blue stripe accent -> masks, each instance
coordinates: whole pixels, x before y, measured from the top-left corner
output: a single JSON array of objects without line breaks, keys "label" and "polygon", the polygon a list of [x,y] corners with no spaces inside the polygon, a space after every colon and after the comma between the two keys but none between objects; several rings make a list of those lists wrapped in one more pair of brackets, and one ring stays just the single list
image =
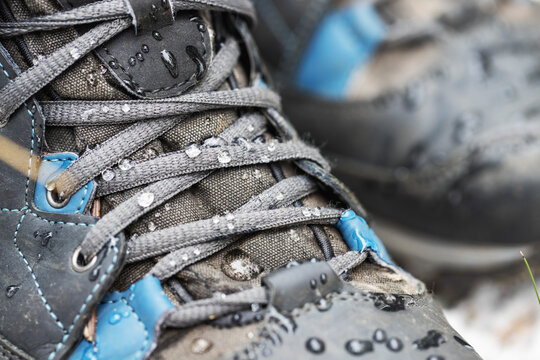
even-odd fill
[{"label": "blue stripe accent", "polygon": [[165,294],[158,279],[149,275],[134,284],[126,292],[115,292],[105,296],[98,308],[97,318],[98,316],[96,336],[94,344],[84,340],[80,343],[71,356],[69,360],[97,360],[116,359],[137,360],[142,359],[148,354],[156,340],[156,327],[167,312],[174,307]]},{"label": "blue stripe accent", "polygon": [[354,71],[367,63],[371,58],[384,36],[385,32],[385,24],[379,16],[373,4],[369,3],[359,2],[337,10],[326,16],[316,30],[296,73],[295,83],[298,88],[307,92],[324,97],[334,99],[343,99],[346,93],[350,78]]},{"label": "blue stripe accent", "polygon": [[351,250],[363,252],[369,248],[376,253],[382,260],[391,265],[395,265],[388,253],[381,240],[377,236],[364,219],[351,210],[347,210],[343,214],[337,226],[348,245]]},{"label": "blue stripe accent", "polygon": [[37,209],[45,212],[69,214],[76,214],[83,213],[87,206],[95,186],[94,181],[91,181],[75,193],[65,207],[58,209],[51,206],[46,198],[47,192],[45,187],[50,181],[54,180],[79,157],[73,153],[57,153],[43,156],[38,173],[38,178],[35,190],[34,199],[34,204]]}]

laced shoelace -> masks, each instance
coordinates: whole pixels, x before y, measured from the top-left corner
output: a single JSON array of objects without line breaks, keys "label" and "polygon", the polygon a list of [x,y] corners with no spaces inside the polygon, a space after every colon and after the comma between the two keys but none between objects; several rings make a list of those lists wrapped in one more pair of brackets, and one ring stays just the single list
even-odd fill
[{"label": "laced shoelace", "polygon": [[[217,91],[232,73],[240,55],[240,47],[234,38],[225,41],[211,63],[204,79],[184,95],[160,100],[96,101],[42,101],[41,105],[48,126],[80,126],[128,124],[126,129],[85,153],[48,186],[49,191],[55,191],[60,198],[66,199],[87,183],[188,118],[191,114],[214,109],[243,108],[243,115],[219,135],[218,146],[200,146],[193,144],[182,150],[164,154],[153,159],[136,162],[129,171],[116,172],[114,179],[107,182],[98,182],[97,197],[141,186],[145,187],[102,217],[89,231],[81,246],[81,252],[87,261],[92,258],[121,232],[144,215],[204,179],[215,170],[249,165],[268,164],[286,160],[294,162],[314,177],[303,175],[283,179],[233,212],[225,215],[182,224],[129,239],[127,259],[131,262],[162,256],[150,273],[161,280],[166,280],[186,267],[223,249],[239,239],[240,235],[289,226],[316,224],[336,224],[344,211],[339,209],[299,206],[297,202],[318,190],[317,179],[323,182],[337,182],[328,174],[329,166],[318,150],[300,141],[285,119],[279,114],[280,100],[277,94],[263,87],[251,87],[233,90]],[[98,23],[95,27],[32,66],[0,90],[0,98],[5,99],[0,107],[0,121],[5,123],[18,107],[84,56],[131,25],[129,12],[123,0],[106,0],[68,11],[15,23],[0,23],[0,37],[10,37],[37,31],[46,31],[83,24]],[[234,294],[190,302],[170,313],[166,322],[169,326],[184,327],[248,307],[253,303],[267,304],[266,289],[259,287]],[[175,10],[199,10],[230,11],[254,18],[250,0],[174,0]],[[330,265],[340,274],[360,264],[367,255],[351,252],[329,260]],[[251,141],[266,133],[269,123],[282,135],[282,141],[261,142]]]}]

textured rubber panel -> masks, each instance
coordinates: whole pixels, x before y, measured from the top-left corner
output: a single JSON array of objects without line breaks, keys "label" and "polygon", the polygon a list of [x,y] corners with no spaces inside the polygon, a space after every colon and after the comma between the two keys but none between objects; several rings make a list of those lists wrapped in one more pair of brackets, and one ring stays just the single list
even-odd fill
[{"label": "textured rubber panel", "polygon": [[375,293],[356,291],[343,291],[329,295],[317,303],[307,303],[302,307],[286,313],[270,311],[249,346],[237,352],[227,359],[250,359],[258,357],[269,359],[291,360],[304,359],[356,359],[360,356],[364,359],[390,360],[445,359],[476,360],[480,358],[468,343],[462,339],[458,333],[448,325],[440,309],[429,296],[416,297],[404,295]]}]

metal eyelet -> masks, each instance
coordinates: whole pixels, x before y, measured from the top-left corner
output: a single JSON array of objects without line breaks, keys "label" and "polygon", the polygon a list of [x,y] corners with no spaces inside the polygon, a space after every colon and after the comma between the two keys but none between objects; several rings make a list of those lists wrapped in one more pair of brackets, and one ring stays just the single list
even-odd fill
[{"label": "metal eyelet", "polygon": [[64,208],[69,202],[70,201],[70,197],[60,200],[56,191],[54,190],[56,189],[54,183],[52,184],[47,184],[46,188],[47,190],[46,197],[47,201],[51,207],[58,209]]},{"label": "metal eyelet", "polygon": [[90,261],[90,262],[84,265],[84,260],[81,254],[81,248],[80,246],[75,249],[75,250],[72,256],[72,267],[75,271],[80,273],[85,272],[92,268],[96,263],[97,259],[95,255]]}]

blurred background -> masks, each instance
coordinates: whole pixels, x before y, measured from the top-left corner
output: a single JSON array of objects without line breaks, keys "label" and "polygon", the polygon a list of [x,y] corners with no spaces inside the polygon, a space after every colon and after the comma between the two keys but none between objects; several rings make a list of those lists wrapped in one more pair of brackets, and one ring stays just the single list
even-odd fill
[{"label": "blurred background", "polygon": [[[540,9],[538,1],[507,0],[254,0],[260,14],[255,37],[277,86],[282,92],[285,112],[304,137],[321,147],[333,164],[334,172],[352,188],[371,214],[374,228],[399,264],[423,281],[443,306],[450,322],[485,360],[540,359],[540,306],[519,250],[526,252],[536,278],[540,278],[538,250],[540,243],[540,166]],[[433,186],[426,178],[442,178]]]}]

